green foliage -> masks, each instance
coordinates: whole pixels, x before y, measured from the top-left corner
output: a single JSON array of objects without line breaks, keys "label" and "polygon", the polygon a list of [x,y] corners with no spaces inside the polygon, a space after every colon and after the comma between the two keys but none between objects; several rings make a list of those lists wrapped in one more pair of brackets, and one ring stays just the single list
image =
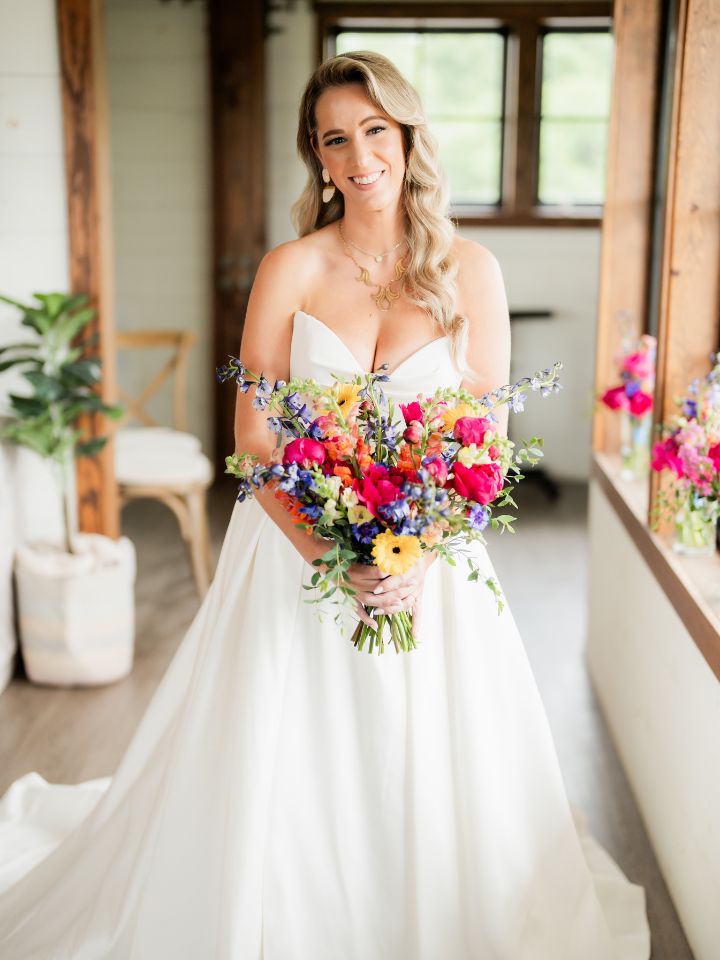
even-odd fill
[{"label": "green foliage", "polygon": [[122,407],[106,405],[92,389],[101,379],[100,361],[94,357],[80,358],[81,348],[71,346],[71,342],[93,317],[95,311],[85,306],[88,298],[84,295],[69,296],[59,293],[37,294],[33,295],[38,303],[27,305],[0,295],[0,300],[18,308],[23,314],[22,322],[39,336],[34,342],[25,341],[3,347],[1,352],[0,372],[17,366],[33,390],[26,396],[11,394],[9,398],[16,419],[0,429],[0,436],[27,447],[62,464],[71,452],[78,456],[95,454],[102,448],[107,438],[96,438],[82,443],[75,426],[81,415],[88,412],[101,412],[115,419],[123,414]]},{"label": "green foliage", "polygon": [[17,367],[31,388],[28,395],[8,395],[15,419],[0,428],[0,437],[28,448],[58,464],[63,488],[66,547],[70,550],[68,523],[67,478],[68,461],[75,456],[96,455],[108,439],[99,437],[83,440],[76,425],[82,414],[99,412],[115,419],[123,415],[123,407],[106,405],[93,389],[101,378],[101,365],[98,357],[82,357],[83,351],[95,338],[82,345],[70,345],[78,334],[93,319],[94,311],[86,306],[87,295],[70,296],[60,293],[35,293],[36,304],[27,305],[0,295],[0,300],[18,308],[23,315],[22,323],[37,335],[35,341],[24,341],[4,346],[0,352],[0,372]]}]

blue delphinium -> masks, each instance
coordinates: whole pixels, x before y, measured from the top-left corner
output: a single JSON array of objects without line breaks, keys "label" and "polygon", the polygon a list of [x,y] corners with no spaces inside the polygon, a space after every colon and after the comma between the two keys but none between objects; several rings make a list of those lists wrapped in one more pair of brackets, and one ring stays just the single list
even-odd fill
[{"label": "blue delphinium", "polygon": [[479,531],[483,531],[487,526],[489,522],[489,512],[486,507],[480,504],[475,504],[471,509],[468,515],[468,517],[473,528]]},{"label": "blue delphinium", "polygon": [[359,543],[365,545],[371,544],[374,538],[382,530],[380,525],[376,520],[372,520],[359,524],[351,524],[351,536]]}]

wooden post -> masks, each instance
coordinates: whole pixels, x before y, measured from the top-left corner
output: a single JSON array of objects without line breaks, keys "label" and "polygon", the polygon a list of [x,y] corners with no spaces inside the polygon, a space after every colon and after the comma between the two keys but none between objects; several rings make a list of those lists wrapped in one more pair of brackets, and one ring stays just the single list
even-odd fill
[{"label": "wooden post", "polygon": [[[112,338],[111,241],[106,87],[104,67],[101,0],[57,0],[57,11],[65,153],[70,255],[70,288],[73,293],[86,293],[96,311],[94,321],[82,332],[84,337],[94,334],[99,338],[91,353],[100,357],[103,370],[101,394],[105,402],[113,402],[116,395],[115,359]],[[117,537],[119,530],[119,507],[111,441],[97,456],[80,458],[77,463],[78,522],[81,530]],[[107,435],[110,426],[102,414],[87,414],[79,424],[89,437]]]},{"label": "wooden post", "polygon": [[[260,260],[265,252],[265,207],[266,193],[264,49],[265,45],[264,4],[259,0],[241,4],[233,0],[209,0],[209,19],[212,107],[214,293],[213,298],[214,320],[213,360],[215,365],[224,362],[228,354],[238,355],[250,289]],[[235,396],[224,386],[216,385],[214,408],[216,466],[221,473],[224,468],[224,457],[234,452],[234,424]]]},{"label": "wooden post", "polygon": [[[658,356],[655,421],[667,420],[679,411],[673,398],[684,396],[693,377],[702,377],[710,370],[710,354],[718,349],[718,326],[720,318],[720,114],[720,8],[715,0],[680,0],[670,160],[668,166],[668,184],[658,341]],[[653,473],[651,480],[651,504],[661,486],[669,482],[666,474]],[[667,532],[671,524],[668,520],[660,529]]]},{"label": "wooden post", "polygon": [[[613,15],[615,53],[609,130],[605,204],[602,228],[595,381],[598,392],[619,379],[614,357],[620,343],[618,316],[625,312],[636,325],[638,334],[644,333],[647,308],[657,101],[656,66],[659,54],[661,0],[616,0]],[[619,449],[619,433],[616,416],[598,404],[593,419],[593,450],[599,452]]]}]

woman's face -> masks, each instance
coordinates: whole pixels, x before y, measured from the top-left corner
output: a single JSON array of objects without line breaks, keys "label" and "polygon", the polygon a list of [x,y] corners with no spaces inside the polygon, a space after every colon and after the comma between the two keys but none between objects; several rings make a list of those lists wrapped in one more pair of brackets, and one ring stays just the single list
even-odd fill
[{"label": "woman's face", "polygon": [[368,98],[362,85],[358,83],[350,83],[342,86],[328,88],[320,96],[316,104],[317,140],[316,152],[323,166],[328,170],[331,180],[344,196],[346,205],[380,211],[399,200],[405,172],[404,144],[401,125],[389,117]]}]

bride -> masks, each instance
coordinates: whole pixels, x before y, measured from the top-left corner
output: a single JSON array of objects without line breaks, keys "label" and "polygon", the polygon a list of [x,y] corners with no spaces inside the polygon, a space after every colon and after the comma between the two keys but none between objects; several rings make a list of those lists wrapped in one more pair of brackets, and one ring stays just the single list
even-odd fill
[{"label": "bride", "polygon": [[[353,567],[358,617],[372,624],[372,611],[414,609],[417,649],[405,655],[359,653],[329,617],[320,624],[302,589],[322,548],[265,488],[256,499],[234,505],[212,588],[177,651],[114,776],[73,785],[49,784],[35,772],[16,780],[0,803],[0,956],[5,960],[499,960],[647,960],[651,952],[643,888],[630,882],[569,806],[544,710],[514,620],[506,606],[499,616],[490,592],[466,580],[466,570],[424,560],[403,576],[382,577],[376,567]],[[460,383],[477,396],[509,380],[509,314],[500,269],[488,249],[457,236],[446,213],[446,190],[417,94],[385,57],[358,51],[328,60],[310,77],[299,111],[298,148],[311,176],[294,212],[300,237],[267,253],[259,268],[248,306],[240,354],[245,365],[269,378],[352,376],[388,364],[387,392],[399,402]],[[268,455],[272,436],[249,394],[237,393],[236,450]],[[495,573],[486,548],[474,544],[475,558],[489,575]]]}]

